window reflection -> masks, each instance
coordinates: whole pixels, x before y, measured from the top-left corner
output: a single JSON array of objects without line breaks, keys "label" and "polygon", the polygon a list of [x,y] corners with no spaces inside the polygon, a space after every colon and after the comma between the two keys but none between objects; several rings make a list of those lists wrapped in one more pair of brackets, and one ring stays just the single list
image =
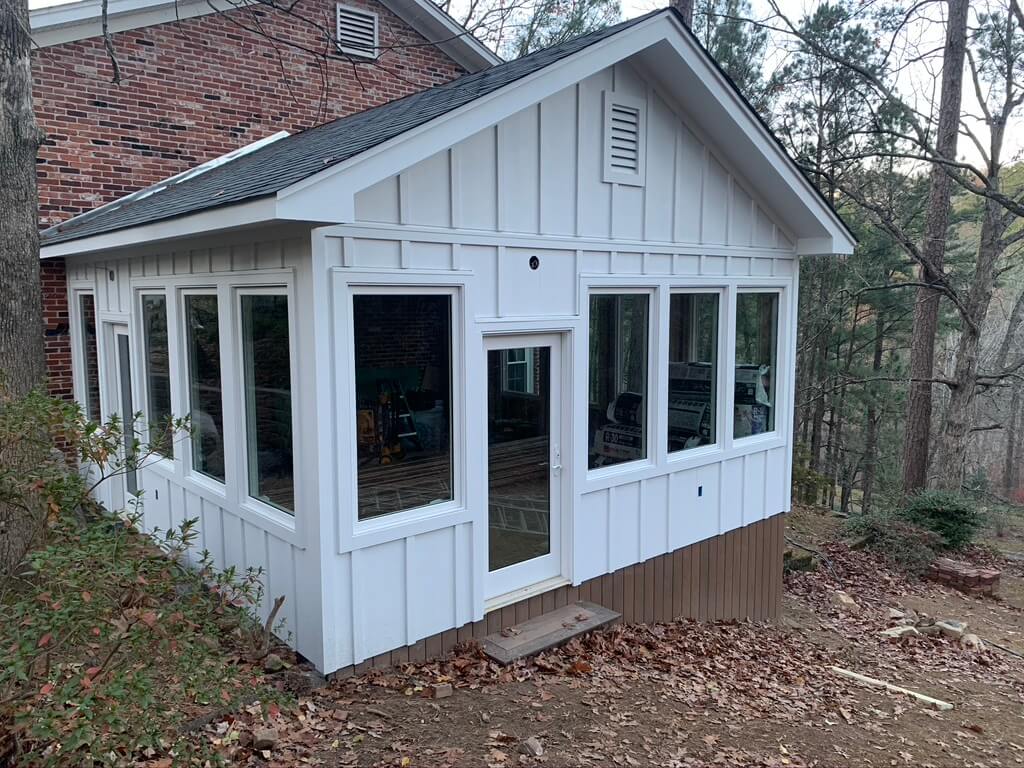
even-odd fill
[{"label": "window reflection", "polygon": [[594,294],[590,296],[589,358],[589,450],[588,465],[591,469],[647,457],[646,410],[648,355],[648,311],[649,297],[645,294]]},{"label": "window reflection", "polygon": [[677,451],[715,443],[716,438],[718,318],[719,314],[719,295],[710,293],[698,294],[672,294],[670,302],[668,420],[668,451]]},{"label": "window reflection", "polygon": [[189,367],[190,414],[193,469],[223,482],[225,478],[224,461],[222,391],[220,360],[218,302],[217,295],[185,295],[185,314]]},{"label": "window reflection", "polygon": [[162,294],[143,294],[142,299],[142,317],[145,352],[144,368],[150,449],[167,457],[173,457],[173,443],[166,297]]},{"label": "window reflection", "polygon": [[739,438],[770,432],[775,429],[776,366],[777,360],[779,295],[775,293],[739,293],[737,297],[734,437]]}]

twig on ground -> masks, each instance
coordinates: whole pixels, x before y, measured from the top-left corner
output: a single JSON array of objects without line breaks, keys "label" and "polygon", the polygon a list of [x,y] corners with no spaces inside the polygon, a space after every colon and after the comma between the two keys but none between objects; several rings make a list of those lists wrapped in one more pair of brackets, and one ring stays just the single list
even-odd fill
[{"label": "twig on ground", "polygon": [[864,675],[836,666],[832,666],[831,671],[836,674],[870,685],[884,688],[890,691],[908,695],[941,711],[948,711],[954,709],[953,704],[928,696],[924,694]]}]

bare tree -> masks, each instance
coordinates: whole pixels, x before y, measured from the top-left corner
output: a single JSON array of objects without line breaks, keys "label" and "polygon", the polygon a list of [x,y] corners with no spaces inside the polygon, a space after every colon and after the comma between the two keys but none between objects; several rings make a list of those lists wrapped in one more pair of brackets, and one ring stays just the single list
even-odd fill
[{"label": "bare tree", "polygon": [[[44,381],[43,331],[37,223],[38,200],[35,171],[35,157],[42,138],[33,111],[28,0],[3,0],[0,4],[0,167],[0,333],[0,373],[5,397],[21,397]],[[0,503],[0,573],[5,572],[21,558],[30,543],[35,528],[20,511]],[[0,461],[10,460],[7,446],[0,446]]]}]

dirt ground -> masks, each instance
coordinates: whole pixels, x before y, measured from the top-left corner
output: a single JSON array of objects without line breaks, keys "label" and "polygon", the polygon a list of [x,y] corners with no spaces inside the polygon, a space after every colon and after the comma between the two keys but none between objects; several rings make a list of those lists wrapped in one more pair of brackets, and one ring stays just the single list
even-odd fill
[{"label": "dirt ground", "polygon": [[[396,766],[847,766],[1010,766],[1024,763],[1024,659],[990,645],[983,651],[966,650],[956,640],[922,636],[895,643],[878,634],[892,623],[890,607],[966,622],[979,637],[1024,655],[1024,570],[992,549],[980,549],[971,556],[1004,569],[999,599],[968,597],[933,584],[909,580],[885,567],[874,555],[845,548],[836,517],[800,509],[790,516],[787,536],[827,555],[818,570],[787,575],[783,617],[773,624],[727,623],[704,626],[691,622],[619,628],[592,635],[518,667],[500,669],[471,649],[443,662],[404,668],[334,683],[301,700],[296,712],[279,712],[271,720],[281,738],[272,750],[253,751],[249,734],[261,724],[241,718],[212,725],[205,737],[231,746],[232,758],[255,765]],[[907,696],[865,686],[832,673],[832,665],[852,670],[954,703],[953,711],[936,711]],[[1024,521],[1013,520],[985,543],[1010,554],[1024,552]],[[856,600],[860,612],[848,613],[833,605],[833,594],[841,587]],[[452,683],[452,696],[431,698],[432,685]]]}]

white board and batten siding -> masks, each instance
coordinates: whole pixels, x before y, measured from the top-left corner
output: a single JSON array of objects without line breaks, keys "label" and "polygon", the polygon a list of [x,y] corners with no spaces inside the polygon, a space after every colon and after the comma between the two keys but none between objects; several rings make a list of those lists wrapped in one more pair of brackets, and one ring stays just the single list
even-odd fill
[{"label": "white board and batten siding", "polygon": [[[300,419],[307,424],[317,423],[311,382],[313,318],[307,298],[311,291],[309,230],[242,240],[223,237],[191,241],[186,247],[177,245],[119,252],[116,257],[68,260],[76,395],[84,403],[81,320],[76,309],[78,295],[84,291],[95,295],[102,413],[106,416],[118,409],[108,377],[114,375],[105,364],[112,338],[106,330],[114,323],[128,326],[132,359],[133,398],[136,409],[145,410],[139,290],[166,290],[170,349],[172,413],[188,414],[188,402],[181,289],[216,289],[220,298],[220,324],[237,326],[235,288],[288,285],[292,324],[293,397]],[[315,661],[322,659],[322,627],[318,534],[318,500],[313,490],[316,486],[315,438],[309,429],[294,428],[296,516],[266,514],[247,501],[242,470],[244,437],[231,430],[242,423],[237,349],[224,350],[225,331],[221,331],[221,367],[224,391],[224,419],[227,484],[222,484],[189,469],[187,438],[175,444],[176,459],[150,458],[138,473],[138,486],[143,490],[142,521],[146,531],[174,529],[190,517],[198,520],[196,541],[188,556],[195,562],[206,549],[219,569],[263,569],[264,598],[258,612],[264,619],[275,597],[286,596],[278,617],[281,637]],[[115,510],[123,506],[119,478],[112,478],[99,489],[99,499]]]},{"label": "white board and batten siding", "polygon": [[[334,426],[333,437],[320,433],[321,497],[325,508],[338,510],[324,525],[337,524],[335,558],[324,557],[326,605],[329,667],[347,666],[483,616],[487,549],[485,334],[548,331],[563,332],[571,426],[565,442],[565,575],[575,583],[788,510],[791,406],[778,408],[775,433],[733,442],[731,415],[719,410],[718,446],[670,455],[659,441],[666,432],[667,370],[668,302],[657,298],[684,287],[720,288],[722,297],[719,393],[731,391],[733,357],[727,353],[737,288],[780,290],[778,403],[791,403],[798,270],[793,236],[729,163],[728,148],[716,147],[700,127],[627,62],[602,71],[356,194],[356,223],[316,230],[313,246],[314,301],[326,332],[317,338],[319,402]],[[446,287],[454,292],[454,411],[458,508],[434,515],[397,513],[367,526],[356,519],[354,472],[327,473],[353,460],[355,421],[351,360],[351,296],[354,288],[401,285]],[[649,460],[587,472],[587,296],[592,287],[651,291]],[[602,102],[607,90],[644,103],[647,164],[644,185],[606,183],[602,177]],[[528,266],[532,255],[541,259],[537,271]]]}]

